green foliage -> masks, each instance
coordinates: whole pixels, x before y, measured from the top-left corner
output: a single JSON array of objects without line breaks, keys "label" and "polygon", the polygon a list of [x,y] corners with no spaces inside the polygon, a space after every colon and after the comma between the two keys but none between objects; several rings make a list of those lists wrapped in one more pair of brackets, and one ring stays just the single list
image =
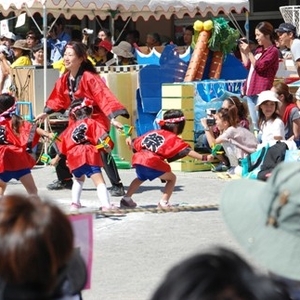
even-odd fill
[{"label": "green foliage", "polygon": [[195,30],[194,33],[192,40],[191,48],[192,47],[194,49],[198,39],[200,32]]},{"label": "green foliage", "polygon": [[238,30],[232,28],[228,25],[228,21],[221,17],[222,18],[215,18],[213,19],[214,27],[213,26],[211,37],[208,44],[209,45],[209,49],[213,51],[220,51],[226,54],[230,53],[236,46],[236,40],[239,38],[240,34]]}]

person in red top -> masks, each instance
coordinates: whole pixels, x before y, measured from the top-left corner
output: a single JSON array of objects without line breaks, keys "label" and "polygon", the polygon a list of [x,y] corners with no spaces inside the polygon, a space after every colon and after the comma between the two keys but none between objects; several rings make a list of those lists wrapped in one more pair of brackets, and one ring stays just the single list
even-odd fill
[{"label": "person in red top", "polygon": [[[119,102],[115,96],[109,89],[103,81],[92,64],[87,58],[86,48],[84,44],[72,41],[67,44],[64,54],[64,62],[67,72],[57,80],[55,86],[46,102],[44,112],[36,117],[36,120],[43,120],[50,114],[54,112],[64,112],[68,110],[73,100],[87,98],[93,100],[93,111],[92,118],[99,122],[108,133],[110,129],[110,124],[118,128],[122,128],[124,126],[114,118],[121,116],[129,119],[129,114],[126,108]],[[113,159],[108,160],[107,153],[101,152],[102,158],[104,164],[104,168],[112,184],[111,195],[116,196],[120,196],[124,195],[124,188],[118,173],[116,165]],[[72,175],[66,166],[64,159],[61,159],[56,169],[59,181],[55,186],[48,186],[49,189],[57,189],[62,188],[66,182],[72,182]],[[59,178],[58,170],[65,169],[63,178]]]},{"label": "person in red top", "polygon": [[273,26],[268,22],[260,22],[255,29],[255,35],[258,45],[254,53],[251,50],[249,44],[241,40],[239,44],[239,48],[241,53],[242,61],[246,68],[250,70],[242,92],[243,96],[246,96],[248,106],[252,122],[253,131],[258,131],[258,118],[255,106],[257,102],[258,94],[263,91],[271,89],[279,66],[279,59],[278,50],[275,45],[275,34]]},{"label": "person in red top", "polygon": [[[85,176],[90,177],[93,181],[97,189],[97,195],[101,203],[101,210],[106,211],[115,208],[111,205],[106,186],[101,170],[103,163],[99,151],[103,151],[110,152],[114,144],[104,144],[104,141],[109,137],[106,131],[100,123],[93,119],[91,117],[93,110],[93,101],[86,98],[84,99],[73,101],[69,115],[72,120],[75,120],[61,133],[60,138],[61,142],[57,142],[57,146],[61,153],[66,156],[69,168],[74,176],[72,191],[72,195],[71,212],[75,212],[81,207],[80,198],[83,185],[85,180]],[[54,164],[58,162],[58,156],[50,163]],[[98,150],[95,146],[101,145],[101,141],[103,146]]]},{"label": "person in red top", "polygon": [[193,150],[189,144],[184,141],[178,136],[183,132],[185,124],[185,118],[183,112],[180,110],[173,109],[165,111],[163,118],[158,123],[162,129],[151,131],[137,138],[132,141],[132,147],[134,154],[132,160],[132,164],[135,168],[137,177],[132,181],[125,196],[121,199],[120,206],[122,208],[132,208],[136,207],[136,204],[131,197],[144,181],[148,180],[152,181],[156,178],[160,178],[161,180],[166,182],[162,198],[158,204],[158,208],[163,209],[167,209],[171,207],[169,200],[173,192],[176,181],[176,175],[171,171],[171,167],[168,163],[187,156],[200,160],[207,160],[208,156],[199,154]]},{"label": "person in red top", "polygon": [[298,106],[295,104],[295,100],[292,94],[290,93],[288,85],[282,82],[278,82],[273,86],[272,91],[276,92],[281,103],[279,110],[280,115],[284,123],[285,129],[285,140],[294,140],[299,148],[300,144],[300,115]]},{"label": "person in red top", "polygon": [[39,135],[47,137],[53,137],[52,134],[48,133],[29,122],[16,115],[16,111],[15,98],[9,94],[0,94],[0,158],[1,162],[0,167],[0,197],[4,194],[8,182],[12,179],[20,180],[29,195],[37,195],[37,188],[31,173],[31,169],[35,166],[36,162],[34,158],[30,154],[31,150],[39,142]]}]

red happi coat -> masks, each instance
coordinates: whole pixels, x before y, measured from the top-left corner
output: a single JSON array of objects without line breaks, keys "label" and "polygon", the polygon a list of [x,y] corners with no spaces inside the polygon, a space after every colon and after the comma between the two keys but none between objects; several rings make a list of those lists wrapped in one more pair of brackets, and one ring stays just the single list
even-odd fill
[{"label": "red happi coat", "polygon": [[27,168],[32,169],[36,163],[33,157],[27,152],[26,153],[27,144],[30,139],[32,140],[32,148],[38,143],[39,137],[34,130],[32,139],[30,136],[32,127],[33,126],[30,122],[24,121],[23,122],[19,129],[20,133],[17,135],[13,132],[12,127],[12,123],[11,119],[6,119],[0,122],[0,162],[1,160],[0,169],[0,173],[3,173],[5,171],[15,171],[25,169]]},{"label": "red happi coat", "polygon": [[184,157],[192,150],[189,144],[184,141],[174,133],[164,130],[160,129],[151,131],[137,138],[133,142],[133,151],[135,152],[132,159],[132,166],[141,165],[165,172],[170,172],[171,170],[170,165],[165,161],[171,162]]},{"label": "red happi coat", "polygon": [[76,91],[70,96],[68,77],[69,79],[69,72],[65,74],[60,78],[57,81],[47,101],[44,111],[49,112],[55,112],[67,110],[70,106],[71,102],[71,98],[77,99],[86,97],[90,99],[94,102],[93,107],[93,113],[92,118],[100,122],[108,133],[110,129],[110,120],[120,115],[129,118],[129,114],[125,107],[121,104],[115,96],[106,85],[98,74],[94,74],[88,71],[84,71],[80,79]]},{"label": "red happi coat", "polygon": [[95,147],[98,143],[100,137],[103,141],[107,137],[107,133],[100,124],[96,121],[92,119],[86,118],[87,119],[78,120],[69,125],[62,133],[60,136],[61,142],[57,142],[57,146],[62,154],[66,155],[69,167],[71,171],[72,171],[84,165],[84,164],[93,165],[104,166],[98,149]]}]

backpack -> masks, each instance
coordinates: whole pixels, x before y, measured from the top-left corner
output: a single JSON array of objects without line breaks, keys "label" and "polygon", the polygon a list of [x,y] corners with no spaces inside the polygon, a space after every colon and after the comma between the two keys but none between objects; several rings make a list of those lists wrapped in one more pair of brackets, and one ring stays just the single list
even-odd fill
[{"label": "backpack", "polygon": [[272,146],[268,149],[264,159],[263,163],[260,168],[260,170],[257,175],[257,179],[264,181],[266,181],[275,167],[281,162],[284,161],[286,151],[288,148],[287,144],[284,142],[278,141],[277,143]]},{"label": "backpack", "polygon": [[239,164],[242,168],[242,172],[241,173],[242,177],[247,178],[256,179],[259,171],[269,147],[267,144],[266,146],[265,146],[250,154],[249,154],[244,158],[239,160]]}]

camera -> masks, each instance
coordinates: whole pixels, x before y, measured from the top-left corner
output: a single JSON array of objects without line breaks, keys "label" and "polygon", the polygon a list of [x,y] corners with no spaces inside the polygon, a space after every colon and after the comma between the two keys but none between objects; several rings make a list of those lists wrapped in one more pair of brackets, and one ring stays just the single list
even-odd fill
[{"label": "camera", "polygon": [[237,44],[241,44],[243,42],[247,44],[249,43],[247,39],[245,38],[240,39],[236,40]]},{"label": "camera", "polygon": [[84,34],[90,35],[93,34],[93,30],[92,29],[84,28],[82,31],[83,35]]},{"label": "camera", "polygon": [[216,114],[216,109],[210,108],[208,109],[206,109],[207,119],[207,126],[212,126],[216,124],[215,117],[214,119],[214,114]]}]

